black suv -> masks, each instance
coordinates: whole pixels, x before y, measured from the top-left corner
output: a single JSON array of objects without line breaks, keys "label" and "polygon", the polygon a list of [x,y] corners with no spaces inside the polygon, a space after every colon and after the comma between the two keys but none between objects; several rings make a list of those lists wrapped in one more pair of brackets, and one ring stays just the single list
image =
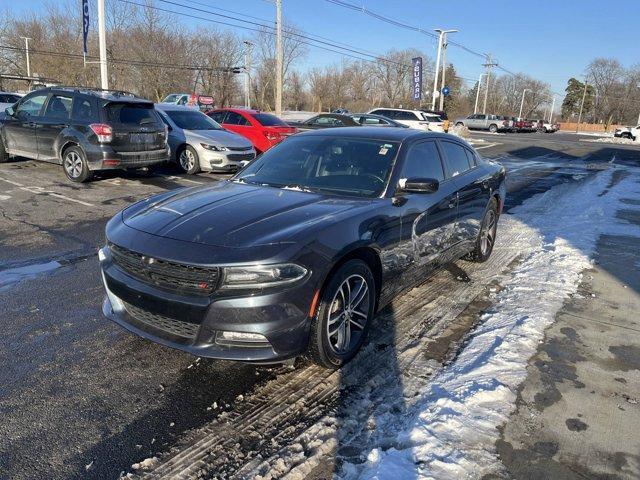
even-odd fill
[{"label": "black suv", "polygon": [[32,92],[24,97],[15,105],[6,109],[6,115],[0,121],[0,162],[6,162],[10,156],[20,156],[60,164],[69,180],[76,182],[83,182],[89,179],[95,171],[113,169],[138,169],[148,167],[168,161],[169,153],[166,128],[152,102],[138,97],[128,92],[72,87],[49,87]]}]

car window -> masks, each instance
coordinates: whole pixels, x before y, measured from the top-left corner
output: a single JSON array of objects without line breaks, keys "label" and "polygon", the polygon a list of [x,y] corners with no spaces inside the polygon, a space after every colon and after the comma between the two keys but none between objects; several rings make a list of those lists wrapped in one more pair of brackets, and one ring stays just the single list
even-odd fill
[{"label": "car window", "polygon": [[435,142],[432,141],[428,142],[423,142],[413,146],[408,153],[402,171],[401,178],[433,178],[439,181],[443,181],[445,177],[440,155]]},{"label": "car window", "polygon": [[72,118],[83,121],[93,121],[97,120],[97,116],[94,108],[92,103],[89,99],[85,98],[76,97],[73,103],[72,112]]},{"label": "car window", "polygon": [[224,123],[232,125],[236,125],[243,126],[249,125],[249,122],[241,115],[237,113],[232,111],[228,111]]},{"label": "car window", "polygon": [[470,169],[470,162],[465,152],[465,148],[455,143],[443,141],[442,144],[449,177],[453,177],[461,174]]},{"label": "car window", "polygon": [[393,117],[397,120],[420,120],[414,112],[404,111],[396,111],[395,113],[395,117]]},{"label": "car window", "polygon": [[159,120],[152,104],[142,103],[134,103],[124,102],[120,103],[114,102],[108,102],[105,107],[108,119],[110,123],[114,123],[126,125],[152,125],[158,123]]},{"label": "car window", "polygon": [[315,135],[313,136],[294,136],[270,149],[239,173],[235,181],[299,190],[325,191],[344,195],[373,197],[380,195],[386,184],[399,148],[399,143],[381,140],[337,137]]},{"label": "car window", "polygon": [[380,118],[370,117],[364,117],[364,121],[359,123],[362,123],[366,125],[387,125],[390,123]]},{"label": "car window", "polygon": [[334,117],[324,116],[325,117],[322,116],[315,118],[312,123],[314,125],[330,125],[341,126],[345,124],[339,119]]},{"label": "car window", "polygon": [[442,122],[442,120],[439,116],[431,114],[427,114],[423,113],[423,116],[426,121],[433,122],[435,123]]},{"label": "car window", "polygon": [[196,110],[190,109],[186,109],[182,110],[165,110],[164,113],[180,128],[186,130],[222,130],[222,127],[210,117]]},{"label": "car window", "polygon": [[39,116],[43,106],[48,94],[44,93],[45,94],[40,94],[29,97],[20,103],[16,110],[16,115]]},{"label": "car window", "polygon": [[207,115],[219,124],[226,123],[224,120],[227,112],[225,111],[215,111],[207,113]]},{"label": "car window", "polygon": [[52,95],[47,103],[47,106],[45,110],[45,117],[49,118],[62,119],[67,119],[70,117],[72,102],[73,101],[72,97],[64,95]]},{"label": "car window", "polygon": [[278,126],[287,127],[288,125],[282,120],[276,116],[272,114],[266,113],[258,113],[253,115],[253,119],[254,118],[263,126]]},{"label": "car window", "polygon": [[470,150],[466,149],[465,148],[465,152],[468,158],[470,164],[472,168],[478,164],[476,154]]},{"label": "car window", "polygon": [[486,115],[476,115],[476,119],[482,120],[486,119]]}]

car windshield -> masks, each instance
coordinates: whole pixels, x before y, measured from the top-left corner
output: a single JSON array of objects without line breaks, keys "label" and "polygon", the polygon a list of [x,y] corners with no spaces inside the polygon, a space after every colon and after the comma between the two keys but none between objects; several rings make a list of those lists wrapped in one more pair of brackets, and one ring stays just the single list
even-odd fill
[{"label": "car windshield", "polygon": [[171,95],[167,95],[162,101],[162,103],[175,103],[181,96],[181,94],[169,94]]},{"label": "car windshield", "polygon": [[423,113],[422,114],[423,116],[426,121],[433,122],[442,122],[442,120],[439,116],[431,114]]},{"label": "car windshield", "polygon": [[261,125],[266,126],[278,126],[287,127],[288,125],[283,121],[279,118],[274,115],[266,113],[258,113],[253,115],[253,116]]},{"label": "car windshield", "polygon": [[399,148],[399,143],[381,140],[314,135],[310,136],[292,137],[269,150],[234,177],[234,181],[239,182],[306,191],[314,191],[348,196],[375,197],[381,194],[386,184]]},{"label": "car windshield", "polygon": [[216,122],[205,114],[195,110],[165,110],[165,112],[174,123],[180,128],[186,130],[222,130],[222,127]]}]

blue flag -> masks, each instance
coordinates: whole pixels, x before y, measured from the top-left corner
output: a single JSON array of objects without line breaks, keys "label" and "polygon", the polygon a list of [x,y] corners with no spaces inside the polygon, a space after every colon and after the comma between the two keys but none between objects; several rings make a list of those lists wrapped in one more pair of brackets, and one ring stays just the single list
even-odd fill
[{"label": "blue flag", "polygon": [[83,22],[83,52],[85,56],[88,54],[88,49],[87,44],[89,29],[90,22],[89,17],[89,5],[88,0],[82,0]]},{"label": "blue flag", "polygon": [[422,57],[416,57],[412,59],[413,68],[412,71],[413,98],[416,100],[420,100],[422,96],[422,72],[423,64]]}]

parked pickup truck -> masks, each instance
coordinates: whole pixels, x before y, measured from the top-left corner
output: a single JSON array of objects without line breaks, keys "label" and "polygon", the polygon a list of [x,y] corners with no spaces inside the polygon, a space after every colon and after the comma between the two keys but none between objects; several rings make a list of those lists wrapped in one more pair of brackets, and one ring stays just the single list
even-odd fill
[{"label": "parked pickup truck", "polygon": [[456,126],[465,126],[470,129],[487,130],[493,133],[500,131],[505,131],[509,129],[509,121],[500,116],[481,114],[474,114],[464,118],[458,118],[454,121]]},{"label": "parked pickup truck", "polygon": [[514,127],[515,131],[520,132],[531,132],[535,130],[533,122],[525,119],[514,118]]}]

